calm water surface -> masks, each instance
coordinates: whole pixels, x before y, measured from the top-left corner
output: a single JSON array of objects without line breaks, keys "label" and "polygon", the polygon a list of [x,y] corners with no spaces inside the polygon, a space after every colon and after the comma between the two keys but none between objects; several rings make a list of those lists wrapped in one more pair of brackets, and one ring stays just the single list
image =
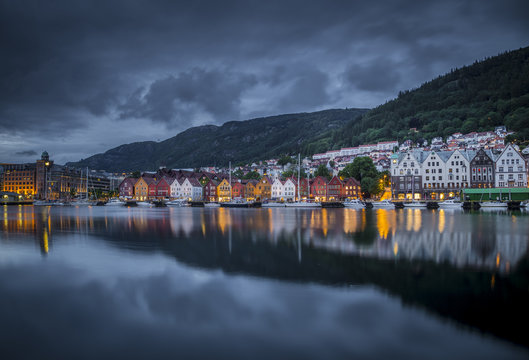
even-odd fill
[{"label": "calm water surface", "polygon": [[301,358],[305,359],[372,358],[432,358],[527,359],[529,355],[527,328],[529,321],[529,214],[522,212],[477,212],[416,210],[282,209],[55,207],[0,207],[0,351],[2,358],[139,358]]}]

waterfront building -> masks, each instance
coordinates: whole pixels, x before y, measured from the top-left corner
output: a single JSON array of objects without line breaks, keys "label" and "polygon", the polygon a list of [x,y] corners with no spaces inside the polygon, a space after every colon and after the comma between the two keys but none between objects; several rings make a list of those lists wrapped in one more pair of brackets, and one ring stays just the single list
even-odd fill
[{"label": "waterfront building", "polygon": [[270,179],[266,176],[263,176],[259,181],[255,187],[255,198],[261,201],[272,198],[271,197],[271,189],[272,183]]},{"label": "waterfront building", "polygon": [[527,165],[523,156],[516,150],[512,144],[508,144],[496,160],[495,165],[495,187],[500,188],[511,187],[509,188],[520,187],[527,187]]},{"label": "waterfront building", "polygon": [[495,177],[495,172],[494,161],[495,157],[493,153],[489,150],[479,149],[476,154],[472,159],[470,163],[470,187],[475,188],[489,188],[494,187]]},{"label": "waterfront building", "polygon": [[224,178],[219,184],[217,188],[218,197],[218,201],[223,202],[230,201],[231,199],[231,185],[228,180],[228,179]]},{"label": "waterfront building", "polygon": [[331,201],[335,201],[342,200],[343,188],[343,182],[336,176],[335,176],[328,182],[327,187],[327,200]]},{"label": "waterfront building", "polygon": [[134,198],[138,200],[142,201],[147,199],[149,194],[149,184],[146,182],[146,178],[142,177],[140,177],[136,182],[134,186]]},{"label": "waterfront building", "polygon": [[232,198],[244,198],[245,196],[245,186],[241,183],[239,179],[232,179]]},{"label": "waterfront building", "polygon": [[362,198],[361,193],[361,186],[359,182],[355,179],[353,178],[347,178],[343,180],[342,197],[345,199],[360,199]]},{"label": "waterfront building", "polygon": [[119,196],[121,197],[130,198],[134,197],[134,193],[135,185],[138,179],[134,178],[126,178],[120,183],[119,188]]},{"label": "waterfront building", "polygon": [[167,177],[163,177],[157,182],[156,187],[156,197],[161,198],[169,198],[171,194],[171,184],[177,179]]},{"label": "waterfront building", "polygon": [[326,201],[327,197],[327,179],[321,176],[316,176],[313,180],[310,185],[310,191],[313,198],[317,201]]},{"label": "waterfront building", "polygon": [[2,178],[2,184],[1,191],[19,194],[26,198],[31,198],[36,194],[35,175],[36,165],[31,163],[26,164],[2,164],[3,169]]},{"label": "waterfront building", "polygon": [[218,200],[217,190],[218,184],[217,180],[209,179],[205,183],[203,189],[204,199],[205,201],[214,202]]},{"label": "waterfront building", "polygon": [[393,154],[391,158],[391,173],[392,197],[396,199],[422,199],[423,181],[421,166],[428,155],[429,154],[420,150],[406,150],[408,151]]},{"label": "waterfront building", "polygon": [[258,181],[253,179],[249,180],[243,180],[243,182],[241,183],[245,184],[245,193],[247,200],[251,201],[255,200],[255,192]]}]

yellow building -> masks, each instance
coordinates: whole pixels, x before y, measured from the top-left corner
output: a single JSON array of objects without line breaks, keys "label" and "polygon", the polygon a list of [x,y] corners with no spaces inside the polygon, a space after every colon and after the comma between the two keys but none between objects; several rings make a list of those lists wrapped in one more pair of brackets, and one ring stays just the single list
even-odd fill
[{"label": "yellow building", "polygon": [[147,183],[144,178],[140,177],[134,186],[134,196],[136,200],[138,200],[142,201],[147,199],[149,194],[149,187]]},{"label": "yellow building", "polygon": [[271,198],[271,189],[272,183],[270,179],[266,176],[264,176],[255,186],[255,198],[258,200],[262,201]]},{"label": "yellow building", "polygon": [[219,202],[223,202],[230,201],[231,199],[231,185],[227,179],[223,179],[219,184],[217,187],[218,200]]},{"label": "yellow building", "polygon": [[33,197],[35,194],[35,164],[1,164],[4,169],[3,175],[3,187],[1,191],[17,193],[25,197]]},{"label": "yellow building", "polygon": [[246,184],[245,185],[245,196],[248,201],[252,201],[255,200],[255,192],[256,186],[258,183],[258,181],[256,180],[247,180]]}]

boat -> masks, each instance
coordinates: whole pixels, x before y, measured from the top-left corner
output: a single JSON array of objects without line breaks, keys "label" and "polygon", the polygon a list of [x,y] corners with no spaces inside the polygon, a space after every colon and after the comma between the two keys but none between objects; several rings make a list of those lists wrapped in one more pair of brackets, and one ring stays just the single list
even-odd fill
[{"label": "boat", "polygon": [[187,202],[187,200],[181,199],[175,199],[177,200],[172,200],[165,203],[168,206],[181,207],[186,206]]},{"label": "boat", "polygon": [[64,203],[62,202],[50,200],[36,200],[38,201],[34,201],[33,204],[35,206],[64,206]]},{"label": "boat", "polygon": [[525,200],[520,202],[520,207],[523,208],[528,208],[529,202],[529,200]]},{"label": "boat", "polygon": [[70,204],[70,205],[75,206],[90,206],[94,204],[90,201],[86,199],[78,199],[80,200],[72,201]]},{"label": "boat", "polygon": [[321,203],[313,201],[314,200],[303,200],[299,201],[288,203],[285,204],[286,207],[303,208],[321,208]]},{"label": "boat", "polygon": [[[298,154],[298,187],[297,185],[298,192],[297,196],[298,200],[293,202],[289,202],[285,203],[286,208],[287,207],[302,208],[321,208],[321,203],[316,202],[313,200],[308,199],[306,200],[301,199],[300,190],[300,173],[301,169],[300,154]],[[307,175],[307,194],[310,198],[310,180],[308,177],[308,173]]]},{"label": "boat", "polygon": [[417,200],[412,200],[411,202],[407,202],[402,205],[407,208],[427,208],[427,203],[423,202],[415,201]]},{"label": "boat", "polygon": [[343,202],[343,205],[348,208],[365,208],[365,204],[361,201],[358,199],[354,199],[352,200],[347,200]]},{"label": "boat", "polygon": [[497,201],[484,201],[486,202],[481,202],[479,203],[480,207],[485,208],[496,208],[500,209],[502,208],[506,209],[508,206],[509,205],[505,202]]},{"label": "boat", "polygon": [[380,209],[394,209],[395,207],[395,205],[389,200],[381,200],[383,201],[373,202],[372,201],[373,208]]},{"label": "boat", "polygon": [[104,205],[109,206],[121,206],[125,205],[125,202],[117,198],[112,198]]},{"label": "boat", "polygon": [[247,199],[240,198],[236,198],[231,201],[221,203],[220,206],[223,207],[243,208],[246,208],[251,207],[251,203],[246,200]]},{"label": "boat", "polygon": [[453,199],[449,199],[438,203],[439,207],[443,209],[450,208],[461,208],[463,205],[463,203],[459,201]]},{"label": "boat", "polygon": [[262,203],[261,207],[267,208],[278,207],[286,207],[285,203],[283,202],[270,202],[266,201]]},{"label": "boat", "polygon": [[135,204],[137,204],[137,206],[146,207],[152,207],[153,205],[152,203],[145,201],[139,201]]},{"label": "boat", "polygon": [[205,202],[204,205],[204,207],[208,207],[213,208],[220,207],[220,204],[216,202]]}]

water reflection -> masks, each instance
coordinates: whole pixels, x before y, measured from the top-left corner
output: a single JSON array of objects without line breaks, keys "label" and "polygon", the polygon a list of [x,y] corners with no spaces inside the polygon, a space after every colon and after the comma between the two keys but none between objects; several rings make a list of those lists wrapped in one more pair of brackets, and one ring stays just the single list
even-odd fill
[{"label": "water reflection", "polygon": [[180,263],[204,269],[219,269],[228,274],[243,274],[300,283],[316,283],[335,286],[364,285],[375,286],[400,299],[403,303],[424,308],[441,316],[524,345],[529,345],[525,335],[515,330],[515,326],[529,321],[525,310],[529,297],[529,263],[527,259],[529,226],[527,214],[464,213],[460,211],[407,209],[402,210],[304,209],[249,209],[167,208],[163,209],[123,208],[39,208],[21,207],[3,207],[0,245],[33,241],[48,259],[53,258],[55,239],[87,238],[113,248],[145,254],[162,253]]},{"label": "water reflection", "polygon": [[4,207],[1,225],[2,241],[28,233],[32,233],[44,254],[49,252],[54,232],[73,232],[79,234],[97,233],[111,241],[129,240],[127,246],[157,246],[158,239],[233,239],[247,239],[252,243],[263,240],[275,245],[279,242],[292,243],[297,249],[307,246],[333,252],[385,259],[396,258],[449,263],[459,268],[468,267],[506,272],[527,254],[529,226],[525,216],[521,222],[516,215],[499,216],[488,213],[466,214],[447,210],[427,211],[418,209],[392,210],[379,209],[375,210],[331,209],[314,210],[270,209],[252,210],[252,214],[244,209],[177,209],[124,209],[68,208],[64,209],[36,208],[19,206],[15,211],[9,211]]}]

